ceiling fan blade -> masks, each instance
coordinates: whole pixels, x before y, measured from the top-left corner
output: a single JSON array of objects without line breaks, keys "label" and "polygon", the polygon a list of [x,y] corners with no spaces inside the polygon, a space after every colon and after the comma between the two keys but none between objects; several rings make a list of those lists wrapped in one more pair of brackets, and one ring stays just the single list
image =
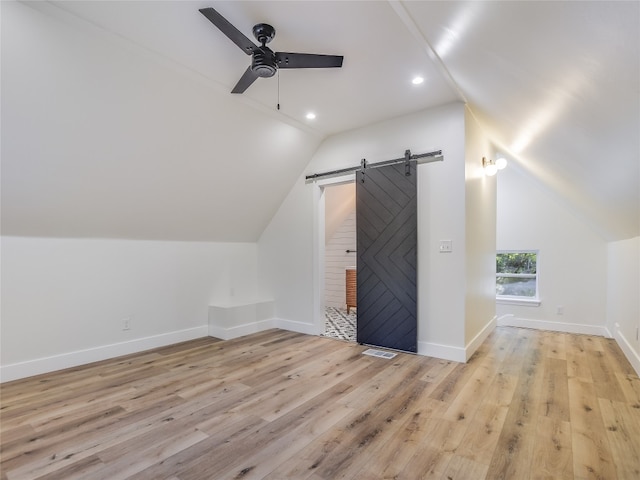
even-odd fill
[{"label": "ceiling fan blade", "polygon": [[213,8],[209,7],[198,10],[208,19],[223,33],[246,53],[246,54],[251,55],[258,47],[247,37]]},{"label": "ceiling fan blade", "polygon": [[252,71],[251,66],[249,66],[231,92],[235,94],[241,94],[259,77]]},{"label": "ceiling fan blade", "polygon": [[343,60],[343,56],[299,53],[276,52],[276,60],[278,68],[335,68],[342,67]]}]

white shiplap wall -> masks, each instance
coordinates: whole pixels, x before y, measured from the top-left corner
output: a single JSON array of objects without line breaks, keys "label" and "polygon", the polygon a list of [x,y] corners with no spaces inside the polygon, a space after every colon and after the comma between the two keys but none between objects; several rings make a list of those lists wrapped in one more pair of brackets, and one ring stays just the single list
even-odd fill
[{"label": "white shiplap wall", "polygon": [[325,247],[325,305],[333,307],[346,308],[345,287],[345,269],[348,267],[355,267],[356,263],[356,253],[346,253],[346,250],[356,250],[356,212],[354,210],[348,214],[343,222],[339,226],[328,241]]}]

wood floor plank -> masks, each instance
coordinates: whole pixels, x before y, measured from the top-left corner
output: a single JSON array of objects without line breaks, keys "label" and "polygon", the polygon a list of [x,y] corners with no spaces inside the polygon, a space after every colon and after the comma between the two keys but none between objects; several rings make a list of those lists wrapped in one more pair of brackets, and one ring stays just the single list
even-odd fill
[{"label": "wood floor plank", "polygon": [[508,413],[508,407],[499,405],[489,402],[481,405],[477,412],[477,415],[472,418],[466,431],[460,443],[460,447],[456,451],[458,455],[483,464],[488,466],[491,462],[506,418]]},{"label": "wood floor plank", "polygon": [[588,351],[588,359],[593,379],[593,384],[596,391],[596,395],[601,398],[607,398],[612,400],[621,401],[625,400],[624,395],[614,373],[614,365],[611,361],[611,357],[602,350]]},{"label": "wood floor plank", "polygon": [[541,401],[543,402],[541,415],[563,421],[569,421],[569,400],[568,387],[567,364],[566,360],[553,357],[547,357],[543,359],[544,369],[543,388]]},{"label": "wood floor plank", "polygon": [[459,455],[453,455],[441,477],[442,480],[455,479],[455,478],[466,479],[470,479],[485,478],[488,467],[486,464],[479,463]]},{"label": "wood floor plank", "polygon": [[449,402],[457,396],[464,387],[469,378],[473,375],[476,367],[475,362],[471,364],[456,364],[450,373],[441,381],[436,389],[432,392],[431,397],[440,401]]},{"label": "wood floor plank", "polygon": [[[401,415],[405,414],[408,407],[416,401],[426,386],[424,382],[416,381],[421,369],[420,361],[417,357],[406,355],[410,362],[404,376],[396,379],[392,388],[385,389],[383,396],[379,397],[375,403],[365,402],[357,416],[350,417],[342,424],[337,426],[334,436],[322,437],[323,442],[334,446],[330,460],[323,454],[326,449],[324,444],[316,445],[317,454],[312,452],[308,459],[309,466],[315,470],[316,475],[325,478],[339,478],[351,469],[360,467],[357,463],[364,458],[359,454],[364,451],[370,450],[372,446],[378,444],[400,419]],[[383,362],[389,362],[381,359],[374,359]]]},{"label": "wood floor plank", "polygon": [[418,445],[412,457],[397,477],[402,480],[433,479],[437,479],[441,478],[454,455],[453,449],[450,445],[460,443],[454,438],[458,435],[455,422],[432,418],[427,421],[425,428],[429,433]]},{"label": "wood floor plank", "polygon": [[493,380],[483,397],[477,399],[479,406],[477,412],[473,415],[468,429],[457,453],[479,462],[489,464],[501,433],[506,415],[510,406],[517,386],[518,378],[512,375],[506,375],[496,371]]},{"label": "wood floor plank", "polygon": [[540,399],[539,394],[542,388],[544,371],[542,353],[538,339],[530,334],[526,337],[530,340],[523,354],[522,370],[519,375],[518,384],[508,411],[501,434],[487,473],[487,478],[524,479],[529,478],[535,440],[536,422],[540,407]]},{"label": "wood floor plank", "polygon": [[[347,416],[353,413],[352,409],[339,403],[323,397],[320,401],[322,405],[322,416],[311,417],[297,428],[290,431],[275,441],[269,443],[263,448],[258,450],[253,454],[236,462],[228,472],[219,476],[220,480],[240,478],[247,479],[263,479],[282,463],[297,456],[298,452],[304,448],[317,437],[332,428]],[[336,388],[336,394],[344,390]]]},{"label": "wood floor plank", "polygon": [[536,438],[533,454],[532,470],[530,476],[531,480],[574,479],[572,458],[573,458],[570,422],[560,420],[549,416],[541,415],[537,419]]},{"label": "wood floor plank", "polygon": [[482,399],[486,394],[495,377],[495,370],[490,367],[477,361],[474,369],[468,371],[469,375],[464,388],[458,392],[456,396],[447,401],[439,397],[438,400],[448,403],[449,407],[442,417],[446,419],[459,422],[469,421],[474,415],[480,404],[479,399]]},{"label": "wood floor plank", "polygon": [[275,329],[227,341],[204,338],[0,385],[0,480],[64,479],[215,480],[241,479],[296,480],[454,479],[458,480],[600,478],[615,480],[637,479],[640,471],[640,380],[612,339],[498,326],[466,364],[402,353],[389,360],[362,355],[365,346]]},{"label": "wood floor plank", "polygon": [[594,384],[574,379],[569,379],[570,408],[572,436],[573,466],[575,478],[594,478],[613,479],[617,478],[609,444],[600,409],[599,403]]},{"label": "wood floor plank", "polygon": [[[338,384],[324,392],[322,397],[316,399],[309,405],[302,405],[290,415],[280,417],[255,430],[245,437],[227,442],[208,454],[193,462],[185,468],[178,470],[178,476],[184,480],[195,480],[203,478],[202,472],[215,470],[217,476],[221,476],[234,469],[238,462],[243,460],[248,456],[248,452],[260,452],[270,444],[284,438],[285,445],[294,441],[296,433],[306,426],[313,416],[313,412],[324,412],[323,403],[350,390],[353,386],[346,384]],[[239,449],[244,450],[246,454],[239,460],[236,453]],[[241,469],[242,471],[253,466],[250,465]]]},{"label": "wood floor plank", "polygon": [[624,403],[600,398],[599,404],[607,434],[607,437],[618,478],[624,479],[629,478],[640,478],[640,409],[635,409]]},{"label": "wood floor plank", "polygon": [[[409,386],[387,402],[384,409],[375,412],[366,422],[366,428],[353,433],[358,446],[359,450],[351,449],[357,453],[349,456],[349,461],[341,464],[341,468],[336,471],[332,468],[326,469],[319,468],[318,474],[328,479],[350,479],[355,478],[369,466],[374,466],[378,472],[385,466],[378,463],[380,452],[384,449],[389,448],[389,444],[395,439],[397,441],[398,431],[397,427],[405,423],[407,419],[413,417],[413,412],[423,397],[424,390],[427,385],[423,382],[417,382]],[[332,456],[332,460],[340,461],[340,455]]]},{"label": "wood floor plank", "polygon": [[407,416],[404,422],[390,438],[376,450],[367,464],[365,477],[376,478],[398,478],[407,470],[406,466],[415,454],[416,450],[420,449],[421,440],[428,437],[432,433],[428,428],[428,423],[430,419],[441,417],[447,407],[446,403],[429,398],[422,398]]},{"label": "wood floor plank", "polygon": [[567,334],[547,331],[542,333],[542,340],[544,347],[544,355],[548,357],[566,361],[566,342]]},{"label": "wood floor plank", "polygon": [[22,436],[16,436],[13,440],[9,440],[3,436],[3,446],[0,458],[5,465],[9,465],[11,460],[18,458],[26,453],[30,455],[36,453],[42,454],[46,451],[50,451],[52,456],[56,453],[54,451],[60,445],[88,431],[93,435],[96,428],[103,428],[114,423],[126,413],[121,407],[117,406],[108,409],[104,411],[74,419],[62,427],[47,431],[28,433]]},{"label": "wood floor plank", "polygon": [[[392,382],[379,393],[383,396],[373,396],[376,402],[362,402],[354,407],[359,414],[355,413],[336,427],[334,431],[320,437],[294,461],[287,464],[273,472],[268,478],[303,478],[311,472],[322,478],[339,478],[343,475],[349,475],[350,469],[360,470],[362,466],[356,462],[361,459],[359,453],[368,450],[385,441],[389,432],[395,432],[394,424],[403,421],[404,416],[409,415],[408,411],[411,405],[417,403],[427,385],[426,382],[412,382],[420,373],[422,360],[406,355],[401,361],[390,364],[388,360],[372,359],[370,373],[377,364],[378,368],[388,366],[387,372],[406,362],[414,367],[404,376],[395,376]],[[381,379],[380,375],[369,375],[368,384],[378,386]],[[349,405],[351,401],[347,400],[344,404]],[[411,388],[411,394],[406,390]]]},{"label": "wood floor plank", "polygon": [[[153,465],[140,472],[132,477],[138,479],[147,479],[151,480],[164,477],[168,472],[182,479],[181,473],[185,469],[195,466],[201,469],[202,478],[215,478],[213,474],[218,474],[218,468],[201,460],[218,449],[230,443],[238,441],[251,436],[253,432],[258,431],[268,425],[263,419],[253,416],[239,416],[224,413],[211,420],[216,424],[211,424],[206,428],[198,428],[208,434],[208,438],[187,449],[181,451],[168,458]],[[235,457],[245,454],[245,450],[240,450]]]},{"label": "wood floor plank", "polygon": [[341,350],[324,355],[313,361],[306,362],[304,366],[284,373],[286,380],[279,383],[277,389],[266,390],[260,395],[238,407],[235,411],[260,411],[259,415],[269,421],[274,420],[317,396],[325,390],[342,381],[351,375],[357,374],[359,370],[365,368],[366,364],[354,365],[353,361],[349,361],[354,355],[359,356],[361,353],[355,349],[341,349]]},{"label": "wood floor plank", "polygon": [[[97,455],[92,455],[70,463],[65,467],[40,477],[41,480],[64,480],[72,478],[75,479],[92,478],[93,473],[105,467]],[[14,477],[17,479],[24,478],[35,478],[33,477],[24,477],[22,475]]]},{"label": "wood floor plank", "polygon": [[135,456],[127,455],[127,448],[122,445],[117,445],[98,454],[103,463],[101,468],[87,473],[84,478],[88,480],[113,480],[130,478],[149,467],[170,457],[175,454],[201,442],[207,439],[207,435],[196,429],[181,430],[177,433],[162,436],[158,435],[147,438],[147,442],[138,444],[139,455]]},{"label": "wood floor plank", "polygon": [[605,351],[612,367],[615,371],[619,371],[624,374],[637,376],[635,371],[614,339],[610,338],[604,340]]},{"label": "wood floor plank", "polygon": [[[569,350],[566,355],[567,357],[567,376],[570,377],[577,378],[582,381],[589,382],[594,382],[589,364],[588,355],[581,345],[580,343]],[[576,337],[579,339],[579,336],[573,336]]]},{"label": "wood floor plank", "polygon": [[615,376],[622,390],[627,403],[631,405],[633,408],[640,409],[640,379],[637,375],[618,372],[615,372]]}]

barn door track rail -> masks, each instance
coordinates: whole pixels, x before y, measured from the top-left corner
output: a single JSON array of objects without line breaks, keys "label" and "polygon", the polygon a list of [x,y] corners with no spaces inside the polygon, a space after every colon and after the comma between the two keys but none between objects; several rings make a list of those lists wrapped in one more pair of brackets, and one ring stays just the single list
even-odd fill
[{"label": "barn door track rail", "polygon": [[360,173],[359,180],[363,182],[366,169],[372,169],[400,163],[405,163],[406,167],[405,172],[406,176],[410,174],[409,163],[414,161],[418,164],[435,162],[444,160],[441,150],[434,151],[420,154],[413,154],[407,149],[403,157],[389,160],[372,163],[367,163],[366,159],[362,159],[360,165],[336,170],[308,175],[305,178],[305,183],[309,183],[321,179],[335,177],[345,175],[352,173]]}]

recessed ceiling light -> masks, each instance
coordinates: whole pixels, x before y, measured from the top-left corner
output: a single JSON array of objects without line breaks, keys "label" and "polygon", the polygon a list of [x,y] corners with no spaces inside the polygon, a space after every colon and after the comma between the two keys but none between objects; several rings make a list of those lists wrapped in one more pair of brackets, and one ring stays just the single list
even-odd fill
[{"label": "recessed ceiling light", "polygon": [[412,81],[413,84],[416,85],[422,84],[424,82],[424,78],[419,76],[417,76],[413,78]]},{"label": "recessed ceiling light", "polygon": [[306,114],[306,118],[309,120],[312,120],[316,118],[316,114],[312,112],[310,112]]}]

